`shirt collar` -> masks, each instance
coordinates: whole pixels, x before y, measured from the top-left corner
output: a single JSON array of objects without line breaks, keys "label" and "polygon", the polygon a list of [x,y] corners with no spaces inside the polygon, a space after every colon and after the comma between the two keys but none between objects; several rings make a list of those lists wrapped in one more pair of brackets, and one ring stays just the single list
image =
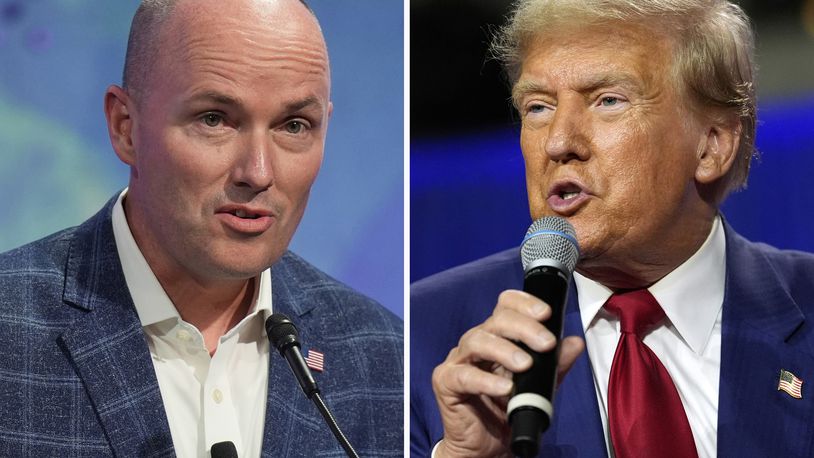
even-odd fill
[{"label": "shirt collar", "polygon": [[[726,261],[725,251],[726,244],[724,231],[720,216],[715,217],[710,234],[696,253],[663,278],[648,288],[664,310],[666,315],[677,331],[695,353],[702,354],[708,342],[723,303],[725,283]],[[602,307],[613,292],[605,286],[578,273],[574,273],[583,328],[586,332],[599,318],[609,318]]]},{"label": "shirt collar", "polygon": [[[135,241],[126,219],[123,206],[123,201],[129,189],[125,188],[120,194],[113,208],[112,221],[115,241],[126,282],[140,320],[142,327],[144,327],[170,319],[177,321],[181,319],[174,305],[158,281]],[[266,269],[259,276],[259,287],[256,288],[252,306],[246,318],[250,318],[256,314],[262,314],[264,322],[272,312],[271,280],[270,269]]]}]

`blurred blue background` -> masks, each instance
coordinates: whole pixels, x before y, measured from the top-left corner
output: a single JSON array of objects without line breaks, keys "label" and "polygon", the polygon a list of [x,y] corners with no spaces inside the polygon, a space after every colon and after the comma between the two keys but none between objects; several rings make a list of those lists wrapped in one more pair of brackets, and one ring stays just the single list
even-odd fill
[{"label": "blurred blue background", "polygon": [[[491,27],[503,23],[510,3],[505,0],[485,2],[474,0],[413,0],[410,5],[411,44],[410,223],[410,282],[440,271],[518,245],[531,222],[527,202],[523,161],[519,146],[520,126],[508,101],[509,91],[498,64],[485,56]],[[753,161],[748,188],[729,197],[723,208],[724,215],[737,231],[749,238],[777,246],[814,252],[814,188],[811,178],[814,173],[814,0],[743,1],[738,2],[754,22],[757,36],[758,90],[758,114],[757,145],[761,157]]]},{"label": "blurred blue background", "polygon": [[[111,83],[120,84],[130,20],[139,2],[135,0],[0,0],[0,252],[80,222],[95,213],[116,191],[127,185],[128,169],[118,161],[109,144],[102,108],[104,89]],[[308,209],[290,248],[333,276],[380,301],[400,317],[403,312],[403,3],[395,0],[309,0],[324,30],[332,65],[334,111],[329,128],[323,167],[312,192]]]}]

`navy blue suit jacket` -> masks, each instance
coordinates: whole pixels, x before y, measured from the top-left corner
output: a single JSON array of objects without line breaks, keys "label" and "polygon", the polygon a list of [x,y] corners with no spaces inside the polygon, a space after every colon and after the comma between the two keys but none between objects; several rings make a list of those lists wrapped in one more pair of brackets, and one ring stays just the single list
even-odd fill
[{"label": "navy blue suit jacket", "polygon": [[[727,266],[723,316],[718,422],[718,457],[814,457],[814,394],[810,386],[814,376],[814,255],[791,251],[781,251],[768,246],[749,242],[725,225]],[[411,454],[415,457],[429,456],[430,449],[442,436],[443,430],[431,386],[431,371],[440,363],[466,330],[482,322],[491,314],[499,292],[507,288],[522,289],[523,274],[517,249],[513,249],[447,271],[414,284],[411,289]],[[607,453],[588,354],[584,352],[564,379],[555,396],[555,419],[544,437],[540,455],[547,457],[602,457]],[[584,336],[575,291],[572,286],[566,313],[564,334]],[[777,389],[780,369],[789,370],[803,380],[803,398],[798,400]]]},{"label": "navy blue suit jacket", "polygon": [[[114,198],[103,210],[82,225],[0,255],[0,457],[118,456],[123,457],[174,456],[173,444],[149,350],[121,269],[112,230],[111,213]],[[298,325],[304,349],[313,348],[325,354],[324,372],[314,374],[325,398],[347,436],[362,456],[401,456],[403,452],[402,323],[397,317],[373,301],[337,282],[289,252],[272,267],[273,311],[287,314]],[[307,400],[283,359],[275,352],[271,353],[262,456],[345,456],[315,407]]]}]

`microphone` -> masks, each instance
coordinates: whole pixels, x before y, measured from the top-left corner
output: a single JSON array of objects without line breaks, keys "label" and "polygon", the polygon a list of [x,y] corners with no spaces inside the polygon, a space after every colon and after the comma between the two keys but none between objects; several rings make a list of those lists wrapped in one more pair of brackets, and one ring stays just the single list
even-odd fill
[{"label": "microphone", "polygon": [[568,221],[559,217],[544,217],[535,221],[529,228],[521,246],[521,257],[524,270],[524,290],[547,303],[552,309],[551,318],[544,324],[558,338],[555,350],[544,353],[533,351],[520,341],[516,343],[534,359],[531,368],[524,372],[515,374],[513,378],[515,389],[507,407],[507,411],[511,432],[511,448],[514,454],[521,457],[532,457],[537,456],[541,434],[549,427],[553,412],[553,398],[556,385],[556,371],[560,349],[560,342],[569,283],[579,256],[579,250],[574,229]]},{"label": "microphone", "polygon": [[211,458],[238,458],[238,454],[235,446],[233,442],[229,441],[224,441],[213,444],[210,450],[210,454]]},{"label": "microphone", "polygon": [[297,329],[286,315],[278,313],[274,313],[268,318],[265,324],[268,337],[271,343],[287,361],[290,367],[307,398],[311,399],[314,394],[319,392],[317,384],[310,371],[300,351],[299,335]]},{"label": "microphone", "polygon": [[279,313],[274,313],[265,322],[266,331],[271,344],[275,347],[286,360],[307,398],[313,401],[334,435],[349,457],[354,458],[360,457],[340,429],[336,421],[321,396],[317,384],[310,371],[301,353],[298,330],[286,315]]}]

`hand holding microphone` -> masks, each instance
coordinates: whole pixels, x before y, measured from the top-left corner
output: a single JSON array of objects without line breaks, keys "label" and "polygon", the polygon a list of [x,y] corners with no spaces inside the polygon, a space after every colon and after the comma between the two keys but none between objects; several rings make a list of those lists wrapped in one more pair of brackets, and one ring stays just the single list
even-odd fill
[{"label": "hand holding microphone", "polygon": [[[502,293],[491,316],[483,323],[468,331],[433,374],[433,386],[445,430],[444,439],[436,451],[436,456],[512,456],[510,449],[511,431],[506,412],[513,387],[521,385],[512,383],[513,374],[526,373],[532,366],[532,358],[522,345],[538,354],[548,354],[557,348],[557,337],[548,327],[559,329],[562,311],[552,311],[553,306],[563,308],[565,291],[562,304],[548,304],[528,292],[509,290]],[[568,370],[584,348],[584,342],[579,337],[568,337],[561,342],[559,352],[559,364],[553,360],[560,374]],[[560,237],[554,234],[538,235],[524,241],[524,248],[535,248],[531,252],[544,254],[540,259],[555,259],[549,249],[548,243],[561,244]],[[531,263],[536,276],[541,268],[549,274],[552,270],[542,267],[545,263]],[[519,412],[528,410],[514,400],[513,410]],[[544,218],[549,222],[569,224],[560,218]],[[541,229],[533,225],[530,234]],[[541,251],[537,245],[543,241],[545,246]],[[526,268],[526,288],[530,287]],[[554,365],[550,371],[553,384]]]},{"label": "hand holding microphone", "polygon": [[[552,312],[546,323],[548,329],[559,339],[562,333],[569,284],[579,256],[575,230],[564,218],[549,217],[536,220],[528,230],[521,247],[521,258],[524,270],[524,291],[548,303]],[[534,359],[531,367],[526,371],[514,375],[514,392],[507,407],[511,429],[511,448],[515,455],[526,458],[537,456],[540,436],[548,427],[553,417],[554,392],[556,387],[559,346],[559,341],[554,350],[542,353],[529,348],[522,343],[518,344]]]}]

